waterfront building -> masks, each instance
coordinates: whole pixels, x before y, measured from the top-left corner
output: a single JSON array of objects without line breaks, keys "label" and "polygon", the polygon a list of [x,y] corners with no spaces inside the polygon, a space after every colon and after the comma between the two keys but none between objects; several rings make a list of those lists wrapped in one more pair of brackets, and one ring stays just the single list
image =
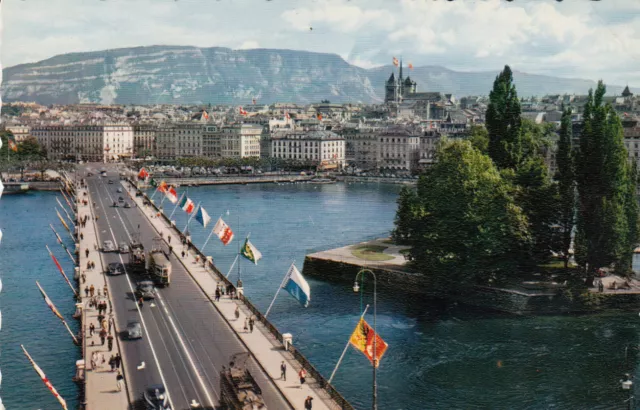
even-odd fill
[{"label": "waterfront building", "polygon": [[46,148],[48,159],[53,160],[65,160],[72,159],[101,162],[116,161],[132,155],[133,149],[133,127],[127,124],[103,124],[101,125],[54,125],[36,126],[32,128],[31,133],[42,146]]},{"label": "waterfront building", "polygon": [[409,173],[417,169],[420,157],[420,143],[421,133],[417,130],[406,127],[389,127],[380,133],[378,139],[378,167],[382,170],[398,171],[401,173]]},{"label": "waterfront building", "polygon": [[156,132],[156,155],[158,159],[171,160],[178,158],[202,156],[202,143],[203,127],[202,123],[184,122],[172,124],[167,123],[159,126]]},{"label": "waterfront building", "polygon": [[22,142],[30,136],[31,136],[29,126],[18,124],[20,125],[9,125],[5,126],[5,130],[11,132],[14,137],[15,141],[18,143]]},{"label": "waterfront building", "polygon": [[255,124],[234,124],[230,126],[223,127],[220,141],[222,158],[235,158],[260,157],[260,141],[263,130],[263,126]]},{"label": "waterfront building", "polygon": [[272,133],[271,138],[271,156],[275,158],[280,158],[289,160],[310,161],[318,165],[319,169],[342,169],[345,164],[345,141],[343,137],[329,130],[322,129],[321,125],[316,125],[294,130],[282,130]]},{"label": "waterfront building", "polygon": [[133,141],[134,155],[137,157],[144,157],[154,155],[156,151],[155,144],[157,127],[150,124],[135,124],[133,127]]},{"label": "waterfront building", "polygon": [[222,130],[220,126],[214,125],[209,124],[204,127],[202,137],[202,156],[213,159],[218,159],[222,158],[221,145],[221,134]]}]

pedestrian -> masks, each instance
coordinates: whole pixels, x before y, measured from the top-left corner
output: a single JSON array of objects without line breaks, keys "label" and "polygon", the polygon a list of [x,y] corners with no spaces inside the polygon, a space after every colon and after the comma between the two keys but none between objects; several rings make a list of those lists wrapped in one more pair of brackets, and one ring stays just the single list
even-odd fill
[{"label": "pedestrian", "polygon": [[92,284],[89,289],[91,297],[93,297],[95,292],[95,288],[93,284]]},{"label": "pedestrian", "polygon": [[89,326],[89,332],[90,336],[93,336],[95,330],[95,326],[92,322]]},{"label": "pedestrian", "polygon": [[97,352],[93,351],[91,357],[91,367],[92,369],[96,369],[97,365],[96,361],[97,353]]},{"label": "pedestrian", "polygon": [[138,304],[141,309],[143,306],[143,299],[141,296],[138,301]]},{"label": "pedestrian", "polygon": [[106,340],[106,330],[102,329],[100,332],[101,345],[104,345]]},{"label": "pedestrian", "polygon": [[[80,233],[80,239],[83,240],[84,238],[84,237],[83,233]],[[81,226],[84,227],[84,226],[85,225]]]},{"label": "pedestrian", "polygon": [[119,353],[116,353],[115,358],[116,364],[116,368],[119,369],[121,364],[121,357]]},{"label": "pedestrian", "polygon": [[234,313],[235,315],[236,320],[238,320],[240,316],[239,306],[237,306]]},{"label": "pedestrian", "polygon": [[183,249],[181,253],[182,258],[186,257],[185,256],[185,252]]},{"label": "pedestrian", "polygon": [[280,368],[281,372],[281,379],[284,381],[286,381],[286,373],[287,367],[284,361],[282,361],[281,364]]},{"label": "pedestrian", "polygon": [[[106,298],[108,295],[108,289],[106,283],[103,288],[103,292]],[[106,308],[105,309],[106,311]]]},{"label": "pedestrian", "polygon": [[112,354],[108,362],[111,368],[111,372],[114,372],[115,370],[115,358]]},{"label": "pedestrian", "polygon": [[249,318],[249,323],[250,333],[252,333],[254,328],[254,320],[252,315],[250,319]]},{"label": "pedestrian", "polygon": [[305,410],[312,410],[312,402],[313,398],[310,396],[308,396],[305,401],[304,406],[305,406]]},{"label": "pedestrian", "polygon": [[220,298],[220,292],[219,288],[216,288],[215,295],[215,301],[218,302],[219,302]]},{"label": "pedestrian", "polygon": [[302,368],[299,373],[299,377],[301,385],[305,384],[307,372],[306,371],[304,368]]},{"label": "pedestrian", "polygon": [[173,248],[170,244],[169,247],[169,256],[172,254]]},{"label": "pedestrian", "polygon": [[168,235],[168,242],[170,245],[171,241],[171,237],[172,236]]},{"label": "pedestrian", "polygon": [[122,373],[118,370],[118,371],[116,378],[117,386],[117,390],[119,393],[122,389],[122,382],[124,378],[122,375]]},{"label": "pedestrian", "polygon": [[86,257],[88,258],[90,252],[88,248],[86,248],[85,253]]},{"label": "pedestrian", "polygon": [[87,270],[90,270],[91,268],[91,261],[87,261]]},{"label": "pedestrian", "polygon": [[[87,274],[83,273],[81,275],[82,282],[83,284],[86,283],[86,275]],[[88,296],[88,288],[84,289],[86,290],[86,296]]]},{"label": "pedestrian", "polygon": [[113,347],[113,341],[114,337],[113,336],[109,334],[107,337],[107,343],[109,352],[110,351],[112,351]]},{"label": "pedestrian", "polygon": [[93,261],[91,261],[91,268],[94,269],[95,269],[95,262]]},{"label": "pedestrian", "polygon": [[248,330],[248,318],[245,318],[244,327],[245,332],[249,331]]},{"label": "pedestrian", "polygon": [[[87,285],[85,288],[85,295],[88,299],[89,295],[89,288]],[[84,277],[84,274],[83,275]]]}]

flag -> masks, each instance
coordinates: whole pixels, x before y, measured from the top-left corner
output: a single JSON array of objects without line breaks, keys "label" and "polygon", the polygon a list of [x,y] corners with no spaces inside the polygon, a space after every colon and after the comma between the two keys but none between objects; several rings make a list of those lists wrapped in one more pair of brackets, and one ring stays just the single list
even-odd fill
[{"label": "flag", "polygon": [[208,113],[204,110],[203,109],[202,115],[203,119],[204,117],[206,121],[207,119],[208,121],[209,117]]},{"label": "flag", "polygon": [[250,242],[248,238],[247,238],[244,245],[241,250],[241,255],[253,262],[257,265],[258,260],[262,259],[262,255],[260,251],[258,251],[256,247]]},{"label": "flag", "polygon": [[60,403],[63,409],[68,410],[66,402],[59,394],[48,379],[44,373],[35,362],[28,353],[22,344],[21,347],[23,351],[35,370],[47,387]]},{"label": "flag", "polygon": [[321,113],[318,113],[317,115],[317,119],[320,120],[324,119],[323,118]]},{"label": "flag", "polygon": [[399,66],[399,62],[397,58],[395,57],[393,57],[392,62],[393,60],[393,65],[397,67]]},{"label": "flag", "polygon": [[156,187],[157,189],[158,185],[158,184],[156,180],[152,178],[151,177],[150,184],[152,187]]},{"label": "flag", "polygon": [[350,338],[350,342],[353,346],[364,354],[373,364],[374,362],[374,352],[373,348],[374,340],[374,336],[376,339],[376,360],[375,364],[378,368],[380,360],[388,347],[388,344],[377,334],[373,330],[365,320],[361,318]]},{"label": "flag", "polygon": [[247,112],[242,108],[244,107],[239,107],[239,111],[240,115],[247,115]]},{"label": "flag", "polygon": [[36,283],[45,301],[45,302],[56,316],[60,319],[64,321],[64,318],[56,308],[51,300],[50,300],[45,292],[36,280]]},{"label": "flag", "polygon": [[61,215],[59,213],[57,209],[56,208],[57,217],[58,215],[59,219],[63,225],[65,227],[67,231],[71,232],[69,227],[68,226],[65,222]]},{"label": "flag", "polygon": [[69,280],[63,269],[59,263],[57,259],[50,250],[46,244],[46,247],[57,268],[67,283],[71,288],[73,292],[77,295],[77,293],[73,286]]},{"label": "flag", "polygon": [[413,69],[413,65],[414,64],[410,63],[409,62],[408,67],[411,71]]},{"label": "flag", "polygon": [[211,218],[208,214],[204,209],[203,207],[199,207],[198,211],[196,212],[195,219],[205,227],[208,225],[211,220]]},{"label": "flag", "polygon": [[182,210],[189,214],[194,211],[195,206],[192,200],[185,196],[179,205]]},{"label": "flag", "polygon": [[141,168],[138,175],[138,179],[143,180],[150,176],[148,172],[147,172],[145,168]]},{"label": "flag", "polygon": [[232,231],[228,225],[220,217],[213,229],[213,231],[219,238],[225,246],[232,241],[234,235]]},{"label": "flag", "polygon": [[285,119],[289,120],[291,118],[288,111],[286,112],[285,113]]},{"label": "flag", "polygon": [[287,291],[305,307],[307,307],[310,301],[310,288],[308,284],[302,275],[297,269],[294,264],[292,264],[287,275],[287,279],[282,288]]},{"label": "flag", "polygon": [[164,191],[166,197],[171,203],[175,204],[178,202],[178,198],[177,193],[174,187],[168,187],[165,192]]},{"label": "flag", "polygon": [[165,181],[161,181],[157,188],[160,192],[165,194],[166,195],[168,187],[168,185]]},{"label": "flag", "polygon": [[12,151],[16,152],[18,151],[18,147],[14,140],[9,139],[8,142],[8,146]]}]

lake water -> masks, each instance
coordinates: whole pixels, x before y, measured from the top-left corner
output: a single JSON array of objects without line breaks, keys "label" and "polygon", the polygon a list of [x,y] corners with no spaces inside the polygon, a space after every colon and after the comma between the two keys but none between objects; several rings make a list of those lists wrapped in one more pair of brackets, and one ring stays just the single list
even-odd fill
[{"label": "lake water", "polygon": [[[637,312],[579,316],[519,317],[479,311],[470,307],[448,306],[397,293],[378,295],[378,331],[389,345],[378,371],[379,409],[549,409],[605,409],[626,408],[626,394],[620,391],[619,380],[626,370],[635,373],[638,351]],[[257,266],[242,259],[241,272],[246,294],[264,313],[292,260],[301,270],[305,254],[387,235],[392,228],[399,186],[379,184],[287,185],[265,184],[189,188],[189,197],[202,204],[214,221],[221,215],[237,235],[226,247],[214,236],[205,249],[222,272],[227,272],[237,253],[237,245],[250,233],[251,242],[264,254]],[[0,202],[0,226],[6,234],[0,247],[0,275],[4,285],[0,301],[4,321],[0,336],[0,367],[4,376],[0,392],[7,409],[55,409],[58,405],[19,350],[19,343],[23,343],[73,409],[77,390],[71,380],[79,353],[58,319],[51,314],[35,286],[36,278],[74,327],[72,294],[49,258],[44,247],[47,243],[69,273],[73,268],[47,225],[52,222],[68,245],[72,243],[54,214],[55,195],[51,193],[32,193],[22,196],[4,196]],[[293,333],[293,342],[327,378],[331,373],[357,321],[360,311],[360,299],[349,286],[308,279],[312,293],[310,307],[304,308],[285,292],[281,292],[268,318],[283,332]],[[356,408],[371,407],[371,365],[362,354],[350,347],[333,383]],[[192,220],[190,229],[194,243],[201,247],[209,232]],[[181,229],[187,222],[184,212],[177,210],[174,218]],[[236,267],[229,276],[234,282],[238,276]],[[165,200],[165,209],[168,214],[174,208]],[[630,353],[625,365],[625,346]]]}]

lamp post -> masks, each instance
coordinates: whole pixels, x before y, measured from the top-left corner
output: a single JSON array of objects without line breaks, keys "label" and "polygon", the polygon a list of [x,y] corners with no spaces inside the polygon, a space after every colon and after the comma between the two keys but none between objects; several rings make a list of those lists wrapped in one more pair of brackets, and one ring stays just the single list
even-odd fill
[{"label": "lamp post", "polygon": [[[356,276],[353,287],[354,292],[358,292],[361,288],[358,283],[358,279],[362,274],[362,288],[364,288],[364,274],[368,272],[373,276],[374,281],[373,304],[374,312],[373,329],[374,333],[373,344],[373,392],[373,404],[372,406],[373,410],[377,410],[377,344],[376,346],[377,338],[376,320],[377,318],[377,281],[374,272],[368,269],[361,269]],[[362,309],[362,298],[361,300],[361,311]]]}]

